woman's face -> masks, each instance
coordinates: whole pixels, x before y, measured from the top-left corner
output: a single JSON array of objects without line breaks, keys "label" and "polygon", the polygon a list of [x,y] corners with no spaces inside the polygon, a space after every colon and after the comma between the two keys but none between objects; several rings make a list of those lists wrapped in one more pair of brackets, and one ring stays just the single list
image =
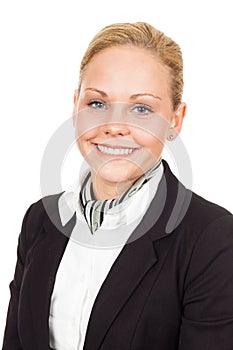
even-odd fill
[{"label": "woman's face", "polygon": [[[77,144],[83,156],[89,164],[97,182],[101,185],[105,183],[120,183],[126,181],[133,182],[156,163],[161,156],[165,140],[170,133],[179,134],[185,112],[185,105],[181,104],[176,112],[173,111],[170,89],[170,80],[168,69],[161,64],[156,57],[147,50],[131,46],[120,46],[109,48],[95,55],[87,67],[82,78],[79,95],[75,97],[75,103],[73,115],[76,132]],[[173,129],[170,128],[173,123]]]}]

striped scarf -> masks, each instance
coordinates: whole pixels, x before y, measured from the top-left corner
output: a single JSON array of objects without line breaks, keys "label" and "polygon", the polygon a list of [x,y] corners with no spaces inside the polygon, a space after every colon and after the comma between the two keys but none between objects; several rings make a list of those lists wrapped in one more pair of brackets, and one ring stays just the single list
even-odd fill
[{"label": "striped scarf", "polygon": [[104,217],[108,210],[120,204],[128,199],[138,191],[142,188],[142,186],[152,178],[156,172],[161,163],[161,158],[156,164],[143,175],[124,192],[120,197],[112,199],[102,200],[96,200],[93,191],[91,180],[91,171],[86,176],[82,184],[79,196],[80,203],[83,210],[83,213],[92,234],[100,227],[103,221]]}]

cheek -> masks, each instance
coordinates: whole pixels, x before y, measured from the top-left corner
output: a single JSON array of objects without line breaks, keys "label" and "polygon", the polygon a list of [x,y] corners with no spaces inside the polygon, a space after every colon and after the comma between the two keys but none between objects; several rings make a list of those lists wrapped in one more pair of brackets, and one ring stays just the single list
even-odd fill
[{"label": "cheek", "polygon": [[89,132],[86,132],[81,135],[77,136],[76,137],[76,143],[83,157],[86,157],[89,152],[90,152],[91,147],[93,147],[93,145],[91,145],[90,141],[94,136],[94,135],[93,131]]},{"label": "cheek", "polygon": [[145,147],[152,146],[153,148],[153,144],[159,144],[159,143],[163,145],[165,142],[170,125],[167,119],[158,114],[154,114],[153,119],[147,119],[141,120],[141,124],[134,128],[134,133],[135,137],[139,140],[141,140],[140,144],[144,145],[145,143]]},{"label": "cheek", "polygon": [[164,143],[159,139],[148,135],[146,136],[148,137],[144,136],[143,141],[143,147],[145,147],[146,151],[147,152],[149,156],[155,157],[157,159],[160,157],[163,149]]},{"label": "cheek", "polygon": [[106,124],[106,113],[99,113],[95,111],[93,111],[89,109],[84,109],[86,110],[81,110],[77,113],[75,121],[75,127],[76,139],[83,137],[87,139],[96,136],[96,135],[101,127]]},{"label": "cheek", "polygon": [[98,125],[92,121],[88,118],[89,117],[85,118],[85,114],[82,114],[82,113],[78,115],[75,124],[75,135],[76,141],[81,147],[81,145],[85,146],[85,143],[94,138],[98,135],[99,131]]},{"label": "cheek", "polygon": [[142,130],[138,131],[138,130],[134,132],[134,137],[135,141],[143,147],[152,150],[161,149],[165,143],[167,132],[166,130],[154,130],[150,129],[152,130],[146,130],[148,131]]},{"label": "cheek", "polygon": [[145,171],[149,169],[161,156],[163,149],[164,145],[164,141],[157,135],[157,137],[148,132],[144,132],[140,132],[134,133],[134,138],[135,142],[139,144],[143,147],[141,152],[138,154],[138,158],[139,162],[143,164],[144,163],[143,167],[145,168]]}]

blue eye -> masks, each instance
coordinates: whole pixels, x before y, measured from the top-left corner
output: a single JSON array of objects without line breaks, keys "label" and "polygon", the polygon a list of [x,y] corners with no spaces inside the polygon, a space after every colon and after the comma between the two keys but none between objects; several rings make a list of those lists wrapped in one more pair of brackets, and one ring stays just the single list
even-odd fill
[{"label": "blue eye", "polygon": [[98,100],[92,100],[94,101],[90,101],[88,104],[88,106],[93,108],[96,109],[104,109],[106,108],[106,104],[102,101]]},{"label": "blue eye", "polygon": [[150,113],[153,112],[151,108],[145,105],[138,105],[134,107],[133,110],[140,114],[145,115]]}]

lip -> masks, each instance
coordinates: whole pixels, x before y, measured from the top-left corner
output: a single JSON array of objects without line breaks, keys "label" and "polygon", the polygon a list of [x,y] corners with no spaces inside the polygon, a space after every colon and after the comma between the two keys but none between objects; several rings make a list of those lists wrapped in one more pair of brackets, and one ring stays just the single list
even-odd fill
[{"label": "lip", "polygon": [[[103,156],[118,158],[123,158],[132,156],[135,152],[139,150],[139,147],[126,146],[118,145],[114,145],[103,143],[93,143],[94,146],[97,152]],[[98,149],[98,145],[100,145],[104,147],[115,149],[132,149],[134,150],[130,153],[126,154],[109,154],[102,152]]]},{"label": "lip", "polygon": [[109,148],[116,149],[139,149],[139,147],[132,146],[128,145],[115,145],[103,143],[94,143],[95,146],[99,146],[98,145]]}]

